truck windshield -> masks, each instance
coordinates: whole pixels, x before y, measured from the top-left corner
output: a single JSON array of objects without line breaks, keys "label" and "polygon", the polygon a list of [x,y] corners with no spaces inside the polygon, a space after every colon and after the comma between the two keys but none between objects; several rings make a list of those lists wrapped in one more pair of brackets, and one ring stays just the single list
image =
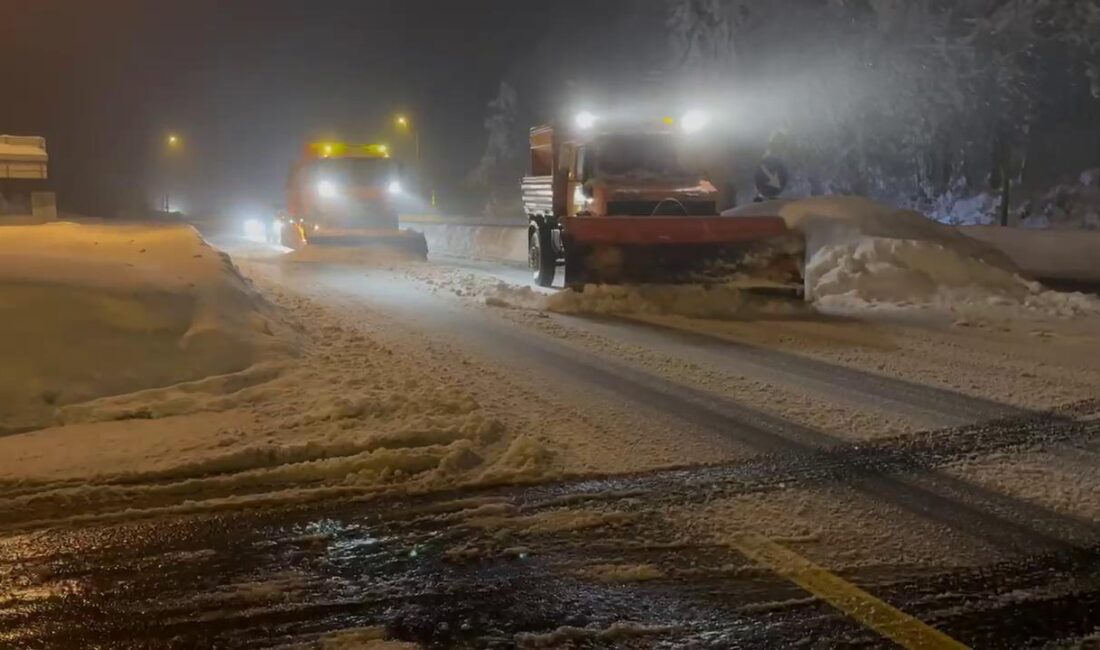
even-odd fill
[{"label": "truck windshield", "polygon": [[591,148],[596,160],[596,168],[601,175],[617,176],[628,175],[637,175],[675,177],[685,176],[689,174],[680,161],[680,154],[673,137],[667,134],[631,134],[629,135],[609,135],[598,137]]},{"label": "truck windshield", "polygon": [[312,163],[314,178],[329,180],[344,185],[367,186],[385,185],[399,177],[399,166],[397,162],[391,159],[383,158],[333,158],[320,160]]}]

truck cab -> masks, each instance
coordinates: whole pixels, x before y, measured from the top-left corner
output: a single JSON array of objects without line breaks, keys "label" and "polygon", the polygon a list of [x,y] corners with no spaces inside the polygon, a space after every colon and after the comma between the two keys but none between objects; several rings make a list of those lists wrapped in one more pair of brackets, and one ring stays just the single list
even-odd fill
[{"label": "truck cab", "polygon": [[[533,128],[530,134],[531,174],[523,180],[523,198],[529,221],[529,260],[535,284],[551,286],[558,266],[565,264],[568,230],[565,224],[571,220],[623,217],[627,218],[717,216],[718,191],[692,163],[690,153],[675,130],[652,125],[624,126],[614,129],[571,129],[545,125]],[[567,284],[570,269],[566,266]]]},{"label": "truck cab", "polygon": [[292,166],[287,183],[287,216],[292,227],[286,239],[294,239],[296,234],[306,241],[323,237],[375,231],[397,232],[399,225],[395,200],[403,190],[402,181],[403,169],[399,162],[391,158],[385,145],[354,145],[332,142],[315,142],[307,145],[300,159]]}]

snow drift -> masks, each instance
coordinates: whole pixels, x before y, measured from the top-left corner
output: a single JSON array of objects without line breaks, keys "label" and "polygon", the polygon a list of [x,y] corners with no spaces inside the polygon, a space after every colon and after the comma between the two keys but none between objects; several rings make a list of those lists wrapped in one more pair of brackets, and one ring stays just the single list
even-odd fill
[{"label": "snow drift", "polygon": [[915,212],[893,208],[865,198],[832,196],[754,204],[731,211],[728,216],[779,214],[792,229],[802,233],[806,240],[805,297],[826,308],[858,308],[874,305],[939,307],[951,311],[1011,311],[1065,317],[1100,312],[1100,301],[1088,296],[1050,291],[1023,276],[1008,257],[992,247]]},{"label": "snow drift", "polygon": [[4,358],[4,373],[0,374],[0,431],[32,428],[53,422],[60,407],[100,397],[165,386],[243,370],[270,355],[290,350],[286,342],[273,334],[273,312],[238,273],[227,256],[209,247],[192,227],[181,226],[118,225],[55,223],[41,225],[0,227],[0,358]]}]

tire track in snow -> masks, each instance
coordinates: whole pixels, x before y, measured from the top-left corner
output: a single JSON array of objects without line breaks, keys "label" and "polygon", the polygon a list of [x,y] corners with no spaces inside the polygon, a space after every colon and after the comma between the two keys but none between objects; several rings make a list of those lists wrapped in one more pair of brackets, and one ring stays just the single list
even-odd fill
[{"label": "tire track in snow", "polygon": [[[591,385],[613,392],[629,402],[668,413],[699,428],[736,439],[760,453],[778,453],[813,458],[812,464],[828,458],[831,449],[846,443],[843,439],[748,407],[712,393],[674,383],[619,363],[571,354],[562,345],[544,336],[519,336],[507,328],[495,328],[490,334],[497,343],[524,355],[538,367],[552,368]],[[1100,534],[1099,528],[1007,496],[994,495],[987,490],[930,468],[913,477],[872,473],[852,481],[849,485],[868,496],[1011,551],[1031,553],[1038,549],[1054,551],[1076,548],[1079,540]]]},{"label": "tire track in snow", "polygon": [[653,322],[640,318],[621,317],[592,319],[596,323],[620,323],[633,327],[644,335],[656,335],[652,339],[666,338],[686,347],[710,355],[734,366],[738,371],[775,384],[795,386],[853,404],[870,405],[888,412],[902,413],[911,418],[941,426],[963,424],[1025,413],[1024,409],[942,388],[931,386],[798,355],[780,350],[765,348],[716,335]]}]

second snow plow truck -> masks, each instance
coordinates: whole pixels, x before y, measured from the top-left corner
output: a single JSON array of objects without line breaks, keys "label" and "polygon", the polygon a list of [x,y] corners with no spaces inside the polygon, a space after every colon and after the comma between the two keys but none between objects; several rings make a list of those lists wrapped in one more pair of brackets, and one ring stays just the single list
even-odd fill
[{"label": "second snow plow truck", "polygon": [[338,142],[314,142],[306,145],[300,158],[292,168],[287,184],[287,210],[276,222],[280,244],[292,248],[315,245],[374,248],[398,252],[422,259],[427,257],[427,243],[422,233],[400,229],[395,202],[403,192],[401,164],[390,157],[387,146],[378,144],[355,145]]},{"label": "second snow plow truck", "polygon": [[530,176],[523,178],[522,193],[528,220],[529,261],[535,285],[552,286],[558,267],[564,265],[564,286],[580,290],[585,284],[686,283],[710,284],[728,281],[733,275],[755,274],[766,267],[769,286],[778,281],[797,291],[800,286],[797,264],[788,252],[794,238],[780,217],[723,217],[717,212],[718,191],[701,170],[691,165],[690,147],[685,146],[685,129],[677,129],[669,118],[648,123],[604,124],[585,112],[570,129],[545,124],[530,131]]}]

